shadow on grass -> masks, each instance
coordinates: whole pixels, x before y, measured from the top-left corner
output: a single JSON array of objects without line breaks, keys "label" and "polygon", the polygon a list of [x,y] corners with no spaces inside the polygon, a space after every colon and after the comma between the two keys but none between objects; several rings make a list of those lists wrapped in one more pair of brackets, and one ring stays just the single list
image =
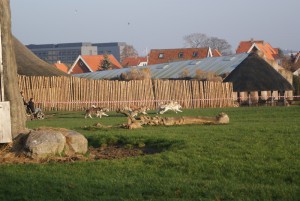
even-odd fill
[{"label": "shadow on grass", "polygon": [[144,153],[145,154],[151,154],[158,153],[169,150],[180,149],[184,148],[185,144],[186,143],[182,140],[172,140],[157,138],[140,138],[124,136],[118,135],[114,135],[116,136],[99,136],[97,137],[93,136],[87,137],[89,145],[95,148],[110,146],[115,146],[122,147],[130,149],[135,148],[141,149]]}]

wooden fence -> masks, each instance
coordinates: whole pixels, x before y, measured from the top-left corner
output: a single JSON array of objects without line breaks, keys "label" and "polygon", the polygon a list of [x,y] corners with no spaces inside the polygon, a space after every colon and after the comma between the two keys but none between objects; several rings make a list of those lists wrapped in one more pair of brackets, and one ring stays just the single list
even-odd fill
[{"label": "wooden fence", "polygon": [[36,76],[32,77],[23,76],[19,76],[19,87],[27,101],[31,97],[35,98],[36,105],[46,111],[52,110],[65,111],[71,111],[82,110],[93,105],[103,106],[108,107],[113,110],[126,105],[145,105],[154,110],[161,102],[165,103],[172,100],[179,102],[185,108],[223,107],[229,107],[233,105],[233,89],[231,83],[209,82],[202,82],[195,80],[139,80],[127,81],[105,80],[93,80],[74,77],[46,77]]}]

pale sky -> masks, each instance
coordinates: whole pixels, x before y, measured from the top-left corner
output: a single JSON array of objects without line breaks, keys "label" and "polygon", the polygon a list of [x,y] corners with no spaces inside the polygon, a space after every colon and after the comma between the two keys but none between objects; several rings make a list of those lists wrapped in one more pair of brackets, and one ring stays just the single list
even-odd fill
[{"label": "pale sky", "polygon": [[206,0],[11,0],[12,24],[12,32],[24,45],[37,44],[83,42],[99,43],[106,42],[125,42],[134,46],[141,55],[144,49],[163,49],[184,47],[183,36],[197,32],[224,39],[228,41],[234,52],[240,40],[248,40],[252,38],[268,42],[274,47],[285,49],[300,50],[300,27],[298,21],[300,17],[300,0],[216,0],[212,1]]}]

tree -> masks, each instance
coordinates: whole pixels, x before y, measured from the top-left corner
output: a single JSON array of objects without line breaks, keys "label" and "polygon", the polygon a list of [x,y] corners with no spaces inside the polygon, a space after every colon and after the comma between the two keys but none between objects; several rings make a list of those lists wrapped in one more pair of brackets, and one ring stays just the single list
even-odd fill
[{"label": "tree", "polygon": [[213,48],[211,49],[216,49],[220,51],[223,55],[228,55],[232,54],[231,47],[231,45],[224,39],[220,39],[216,37],[211,37],[209,41],[209,47]]},{"label": "tree", "polygon": [[111,69],[112,64],[107,54],[104,54],[104,58],[101,63],[100,66],[101,70],[107,70]]},{"label": "tree", "polygon": [[285,58],[285,56],[283,51],[280,47],[278,50],[278,55],[280,59]]},{"label": "tree", "polygon": [[185,41],[185,45],[186,47],[197,48],[204,47],[208,47],[209,43],[208,42],[208,38],[206,34],[198,33],[193,33],[188,35],[187,35],[183,37],[184,43]]},{"label": "tree", "polygon": [[4,91],[5,101],[10,101],[10,109],[12,134],[13,138],[14,138],[24,131],[26,128],[26,120],[25,111],[20,92],[18,85],[17,72],[17,66],[16,62],[15,53],[13,49],[13,39],[11,31],[11,22],[10,1],[8,0],[0,0],[0,11],[1,9],[0,15],[1,31],[3,62]]},{"label": "tree", "polygon": [[137,57],[138,55],[137,51],[135,49],[132,45],[128,45],[126,44],[122,50],[121,53],[120,57],[121,63],[125,58],[132,57]]},{"label": "tree", "polygon": [[205,34],[201,33],[193,33],[183,37],[184,42],[186,47],[198,48],[203,47],[210,47],[210,48],[219,50],[223,55],[228,55],[232,53],[231,49],[231,45],[224,39],[222,39],[215,37],[209,37]]}]

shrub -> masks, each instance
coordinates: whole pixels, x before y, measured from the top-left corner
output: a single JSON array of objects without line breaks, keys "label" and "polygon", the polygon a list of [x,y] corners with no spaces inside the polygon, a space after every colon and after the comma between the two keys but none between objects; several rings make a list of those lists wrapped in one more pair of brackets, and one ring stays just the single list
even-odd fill
[{"label": "shrub", "polygon": [[128,72],[122,73],[120,77],[121,80],[144,80],[151,79],[151,70],[148,68],[141,69],[133,68]]},{"label": "shrub", "polygon": [[197,69],[196,72],[196,74],[194,78],[201,81],[206,81],[221,82],[223,81],[222,77],[215,74],[216,73],[210,72],[205,72],[199,69]]},{"label": "shrub", "polygon": [[182,78],[189,78],[190,77],[190,73],[188,69],[183,69],[183,71],[181,73],[179,77]]}]

